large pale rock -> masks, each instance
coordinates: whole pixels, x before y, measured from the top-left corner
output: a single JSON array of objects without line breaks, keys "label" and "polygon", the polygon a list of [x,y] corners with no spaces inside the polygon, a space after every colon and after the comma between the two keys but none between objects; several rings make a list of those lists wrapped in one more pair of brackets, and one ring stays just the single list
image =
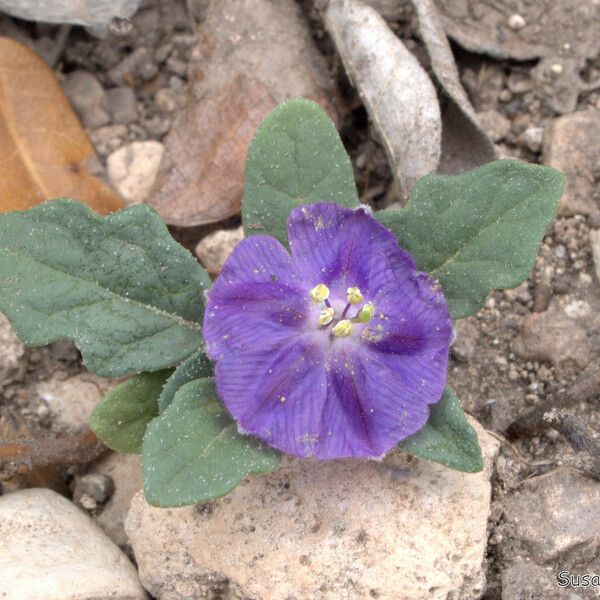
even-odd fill
[{"label": "large pale rock", "polygon": [[138,578],[136,570],[119,548],[82,512],[65,498],[47,489],[29,489],[0,497],[0,534],[2,559],[0,563],[0,597],[4,600],[85,600],[96,599],[139,600],[147,598]]},{"label": "large pale rock", "polygon": [[225,597],[231,600],[337,599],[473,599],[481,597],[485,584],[484,556],[487,538],[486,528],[490,505],[490,474],[498,443],[478,426],[486,467],[480,474],[463,474],[398,452],[382,461],[355,461],[318,462],[286,459],[281,470],[267,476],[249,478],[225,498],[206,505],[167,510],[149,506],[141,493],[134,498],[125,524],[145,588],[159,600],[210,599]]},{"label": "large pale rock", "polygon": [[566,191],[561,200],[559,210],[562,214],[571,215],[579,213],[585,215],[598,211],[600,207],[599,199],[595,194],[597,171],[600,160],[600,110],[587,110],[563,116],[554,120],[548,131],[544,148],[544,162],[548,165],[564,172],[567,177]]}]

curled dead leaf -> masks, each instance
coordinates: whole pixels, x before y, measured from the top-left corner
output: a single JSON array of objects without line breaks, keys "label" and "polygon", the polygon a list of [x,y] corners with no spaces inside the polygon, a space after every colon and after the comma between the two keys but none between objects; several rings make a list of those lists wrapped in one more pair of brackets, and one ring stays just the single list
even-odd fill
[{"label": "curled dead leaf", "polygon": [[125,18],[132,16],[140,4],[140,0],[79,0],[75,2],[71,0],[53,0],[49,2],[41,2],[37,0],[0,0],[0,10],[22,19],[51,23],[70,23],[99,28],[106,26],[116,17]]},{"label": "curled dead leaf", "polygon": [[20,43],[8,38],[0,38],[0,182],[0,212],[25,209],[49,199],[64,196],[80,199],[102,215],[123,207],[122,201],[106,184],[93,174],[100,169],[93,148],[69,104],[55,75],[37,55]]},{"label": "curled dead leaf", "polygon": [[454,174],[475,168],[497,158],[494,145],[483,130],[460,82],[459,75],[450,46],[443,29],[433,0],[411,0],[418,17],[420,34],[429,56],[431,70],[447,100],[442,106],[442,136],[439,172],[446,174]]},{"label": "curled dead leaf", "polygon": [[348,74],[359,92],[386,151],[394,176],[402,194],[407,196],[415,182],[421,177],[437,169],[440,156],[442,124],[436,91],[428,75],[413,55],[387,25],[383,18],[372,8],[357,0],[331,0],[324,15],[325,25],[332,37]]}]

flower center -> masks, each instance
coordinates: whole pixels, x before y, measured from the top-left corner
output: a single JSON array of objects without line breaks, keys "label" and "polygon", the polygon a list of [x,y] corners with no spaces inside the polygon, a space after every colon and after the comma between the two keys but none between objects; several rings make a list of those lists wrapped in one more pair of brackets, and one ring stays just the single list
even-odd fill
[{"label": "flower center", "polygon": [[[364,297],[360,289],[356,286],[348,287],[346,297],[347,303],[338,315],[329,300],[330,292],[329,288],[325,284],[321,283],[311,289],[309,293],[314,303],[322,305],[318,318],[319,330],[329,330],[332,337],[338,337],[340,338],[352,336],[355,324],[361,324],[368,323],[373,316],[375,309],[373,302],[367,302],[363,304]],[[352,317],[349,317],[348,313],[353,306],[357,309]]]}]

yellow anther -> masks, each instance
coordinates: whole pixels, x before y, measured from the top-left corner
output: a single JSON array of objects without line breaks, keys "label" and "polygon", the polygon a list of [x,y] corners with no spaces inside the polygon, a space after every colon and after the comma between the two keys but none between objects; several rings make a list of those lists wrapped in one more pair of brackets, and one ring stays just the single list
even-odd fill
[{"label": "yellow anther", "polygon": [[345,319],[340,321],[332,328],[332,334],[336,337],[347,337],[351,335],[353,330],[353,325],[350,320]]},{"label": "yellow anther", "polygon": [[324,301],[329,297],[330,291],[326,285],[321,283],[316,286],[309,292],[312,299],[315,303],[320,303]]},{"label": "yellow anther", "polygon": [[367,302],[360,310],[357,316],[358,321],[362,323],[366,323],[370,321],[373,316],[375,309],[375,305],[371,302]]},{"label": "yellow anther", "polygon": [[319,325],[327,325],[331,323],[334,317],[335,312],[333,308],[329,307],[324,307],[320,312],[318,320]]},{"label": "yellow anther", "polygon": [[351,287],[347,289],[347,299],[350,304],[355,305],[360,303],[363,299],[363,295],[358,287]]}]

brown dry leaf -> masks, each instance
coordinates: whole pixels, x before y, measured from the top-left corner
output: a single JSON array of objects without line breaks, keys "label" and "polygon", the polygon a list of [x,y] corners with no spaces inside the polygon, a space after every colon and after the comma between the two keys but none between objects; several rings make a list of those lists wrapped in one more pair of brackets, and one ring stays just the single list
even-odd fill
[{"label": "brown dry leaf", "polygon": [[260,122],[277,105],[265,85],[240,73],[235,79],[219,90],[214,90],[202,103],[190,103],[181,116],[168,141],[168,165],[159,175],[150,202],[167,222],[182,226],[216,222],[239,211],[243,191],[242,174],[248,146]]},{"label": "brown dry leaf", "polygon": [[295,97],[305,97],[316,101],[332,114],[327,98],[331,96],[326,90],[329,84],[326,66],[315,45],[295,0],[220,0],[211,2],[199,31],[199,43],[194,52],[190,75],[191,85],[186,107],[174,124],[165,142],[166,149],[164,162],[148,202],[157,209],[165,221],[173,225],[192,226],[219,221],[239,212],[243,193],[243,172],[247,148],[254,132],[265,115],[280,102]]},{"label": "brown dry leaf", "polygon": [[0,212],[26,209],[48,199],[59,197],[70,197],[83,201],[102,215],[124,207],[122,201],[108,186],[89,171],[96,160],[93,148],[69,104],[55,75],[37,55],[20,43],[8,38],[0,38],[0,182]]}]

